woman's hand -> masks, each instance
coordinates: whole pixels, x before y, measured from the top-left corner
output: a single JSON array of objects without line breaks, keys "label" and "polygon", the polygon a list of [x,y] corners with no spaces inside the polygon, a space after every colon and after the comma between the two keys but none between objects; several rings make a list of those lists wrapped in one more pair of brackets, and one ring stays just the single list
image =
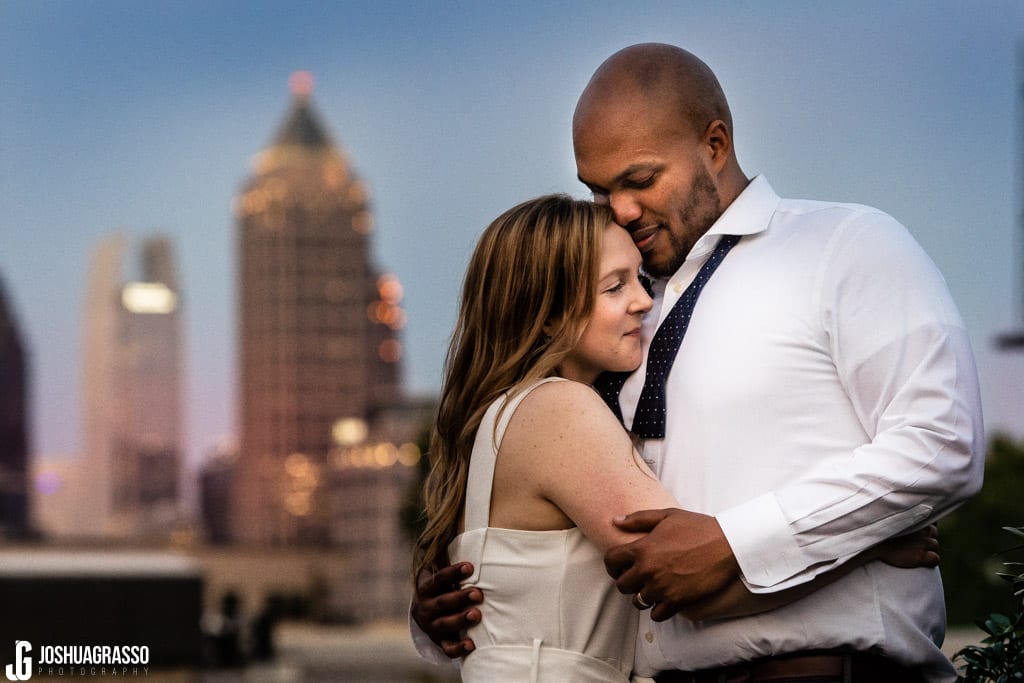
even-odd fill
[{"label": "woman's hand", "polygon": [[935,524],[931,524],[919,530],[906,535],[894,537],[876,546],[874,550],[875,558],[896,567],[907,568],[932,567],[938,566],[940,561],[939,550],[938,529]]}]

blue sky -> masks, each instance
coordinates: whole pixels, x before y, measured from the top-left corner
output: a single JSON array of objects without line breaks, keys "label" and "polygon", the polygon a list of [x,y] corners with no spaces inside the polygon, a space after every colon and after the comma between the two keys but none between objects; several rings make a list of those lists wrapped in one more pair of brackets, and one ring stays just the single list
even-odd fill
[{"label": "blue sky", "polygon": [[462,274],[476,237],[493,217],[521,199],[556,190],[586,196],[576,180],[568,128],[575,100],[595,67],[614,50],[639,41],[672,42],[697,53],[717,72],[733,107],[739,161],[748,175],[764,173],[783,196],[860,202],[880,207],[905,223],[943,271],[969,328],[978,359],[989,428],[1024,436],[1024,353],[997,353],[990,340],[999,332],[1024,326],[1024,232],[1018,219],[1024,199],[1024,125],[1017,51],[1024,40],[1024,2],[987,0],[976,2],[572,2],[458,3],[99,1],[0,0],[0,275],[32,352],[34,450],[41,455],[75,454],[79,448],[79,375],[83,294],[90,251],[103,234],[165,232],[174,238],[184,290],[188,378],[185,409],[190,457],[196,461],[218,435],[234,431],[235,333],[232,199],[248,175],[250,160],[272,137],[289,107],[288,75],[307,69],[315,75],[314,107],[375,194],[374,256],[380,269],[398,274],[406,290],[405,382],[413,393],[436,392]]}]

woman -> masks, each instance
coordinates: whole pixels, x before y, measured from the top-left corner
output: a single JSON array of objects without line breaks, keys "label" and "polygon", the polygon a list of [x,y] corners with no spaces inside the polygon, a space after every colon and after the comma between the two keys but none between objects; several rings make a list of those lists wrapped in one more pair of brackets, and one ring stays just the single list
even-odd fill
[{"label": "woman", "polygon": [[[458,560],[471,561],[476,571],[465,580],[485,593],[482,622],[468,631],[477,648],[462,663],[464,681],[629,681],[638,615],[629,597],[620,595],[604,570],[603,551],[634,538],[613,526],[611,517],[638,509],[679,506],[637,456],[629,436],[590,385],[602,371],[634,371],[642,360],[640,324],[652,303],[639,278],[640,255],[627,232],[615,224],[607,207],[554,194],[520,204],[496,219],[485,231],[471,259],[462,294],[459,318],[449,351],[436,428],[431,443],[432,468],[426,490],[428,525],[420,539],[416,570]],[[738,582],[705,609],[717,616],[760,611],[792,601],[823,583],[768,596],[751,596]],[[902,547],[890,559],[918,566],[921,549]]]}]

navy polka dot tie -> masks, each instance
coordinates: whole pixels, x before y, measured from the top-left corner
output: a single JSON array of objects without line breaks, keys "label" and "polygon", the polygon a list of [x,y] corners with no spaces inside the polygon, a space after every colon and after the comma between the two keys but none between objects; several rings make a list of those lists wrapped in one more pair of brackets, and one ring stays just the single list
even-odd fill
[{"label": "navy polka dot tie", "polygon": [[[649,348],[645,381],[633,421],[632,432],[642,438],[664,438],[666,413],[665,383],[693,313],[698,297],[710,277],[729,251],[741,238],[737,235],[723,235],[711,255],[701,268],[696,277],[679,299],[657,330]],[[605,373],[598,378],[595,387],[618,417],[622,419],[618,398],[619,391],[630,373]]]}]

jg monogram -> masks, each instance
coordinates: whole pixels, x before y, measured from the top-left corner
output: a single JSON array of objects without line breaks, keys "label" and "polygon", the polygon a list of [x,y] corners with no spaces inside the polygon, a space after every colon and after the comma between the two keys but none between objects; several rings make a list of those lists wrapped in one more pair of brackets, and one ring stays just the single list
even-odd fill
[{"label": "jg monogram", "polygon": [[32,648],[31,644],[27,641],[16,641],[16,646],[15,663],[6,665],[6,676],[9,681],[26,681],[30,679],[32,675],[32,658],[27,654]]}]

